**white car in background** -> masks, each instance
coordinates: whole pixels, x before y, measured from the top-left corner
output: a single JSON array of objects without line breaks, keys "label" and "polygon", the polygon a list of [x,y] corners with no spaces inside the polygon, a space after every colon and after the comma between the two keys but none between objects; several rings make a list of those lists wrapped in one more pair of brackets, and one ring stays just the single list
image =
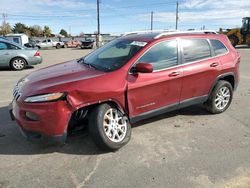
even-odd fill
[{"label": "white car in background", "polygon": [[42,48],[50,48],[54,47],[58,49],[63,47],[64,49],[64,42],[56,41],[51,40],[53,39],[46,39],[41,42],[36,44],[36,45],[39,49]]}]

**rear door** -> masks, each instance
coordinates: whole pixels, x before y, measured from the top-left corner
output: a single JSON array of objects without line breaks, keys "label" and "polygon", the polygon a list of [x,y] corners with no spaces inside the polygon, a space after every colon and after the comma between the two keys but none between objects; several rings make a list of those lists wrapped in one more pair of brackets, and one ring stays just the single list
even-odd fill
[{"label": "rear door", "polygon": [[220,59],[214,56],[213,52],[210,46],[209,40],[205,39],[189,38],[184,38],[179,41],[181,41],[183,61],[183,83],[182,88],[181,97],[180,101],[182,102],[186,100],[192,100],[206,98],[215,80],[220,73],[221,68]]},{"label": "rear door", "polygon": [[152,73],[132,73],[128,75],[128,104],[130,117],[134,117],[147,112],[158,110],[164,107],[172,105],[178,105],[179,103],[181,88],[182,68],[178,66],[178,46],[176,40],[172,40],[168,41],[164,41],[156,44],[152,47],[138,59],[136,63],[147,63],[152,64],[154,69]]}]

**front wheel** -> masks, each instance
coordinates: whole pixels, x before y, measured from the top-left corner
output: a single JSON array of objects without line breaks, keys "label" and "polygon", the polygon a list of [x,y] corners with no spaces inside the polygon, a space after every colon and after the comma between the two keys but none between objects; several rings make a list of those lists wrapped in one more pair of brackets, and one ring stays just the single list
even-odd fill
[{"label": "front wheel", "polygon": [[58,43],[56,46],[56,49],[60,49],[61,47],[60,43],[59,45]]},{"label": "front wheel", "polygon": [[214,114],[216,114],[224,112],[230,105],[232,100],[233,94],[233,90],[232,86],[229,82],[222,80],[220,80],[216,85],[211,94],[208,100],[205,104],[208,111]]},{"label": "front wheel", "polygon": [[89,131],[94,141],[101,149],[113,151],[118,149],[127,144],[130,139],[131,135],[131,127],[125,115],[119,110],[115,107],[111,105],[107,104],[101,104],[94,109],[92,110],[89,121]]}]

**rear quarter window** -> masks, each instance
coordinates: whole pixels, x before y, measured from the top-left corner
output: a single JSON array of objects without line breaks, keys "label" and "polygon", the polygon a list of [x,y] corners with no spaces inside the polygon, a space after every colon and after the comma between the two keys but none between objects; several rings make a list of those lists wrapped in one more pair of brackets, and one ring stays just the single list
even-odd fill
[{"label": "rear quarter window", "polygon": [[187,63],[204,59],[211,57],[211,51],[210,46],[207,40],[205,39],[182,39],[181,42],[181,44],[183,48],[184,63]]},{"label": "rear quarter window", "polygon": [[210,42],[214,50],[216,56],[219,55],[221,55],[227,53],[228,50],[227,49],[223,43],[221,41],[213,39],[210,39]]}]

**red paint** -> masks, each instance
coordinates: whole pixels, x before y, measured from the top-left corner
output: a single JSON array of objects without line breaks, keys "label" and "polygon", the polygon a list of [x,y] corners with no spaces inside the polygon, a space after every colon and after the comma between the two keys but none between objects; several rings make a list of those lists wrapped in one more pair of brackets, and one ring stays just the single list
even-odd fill
[{"label": "red paint", "polygon": [[135,67],[137,72],[144,73],[152,73],[153,71],[153,66],[151,64],[145,63],[138,63]]},{"label": "red paint", "polygon": [[[239,53],[233,48],[227,38],[223,35],[205,34],[207,35],[182,35],[170,36],[157,39],[147,39],[132,37],[138,41],[148,41],[147,45],[120,69],[112,72],[102,72],[73,61],[63,63],[35,71],[26,77],[29,81],[20,88],[22,95],[13,105],[13,112],[16,119],[20,126],[27,130],[39,132],[45,135],[53,136],[54,135],[61,135],[67,130],[67,126],[72,113],[77,109],[89,105],[112,100],[131,118],[146,112],[160,108],[168,105],[175,104],[187,99],[207,95],[218,75],[229,72],[234,72],[238,83],[238,76],[240,57]],[[129,70],[140,56],[153,45],[161,41],[178,38],[206,38],[217,39],[223,42],[227,47],[230,52],[225,55],[171,68],[159,72],[130,74]],[[51,93],[56,92],[67,92],[67,98],[56,102],[38,103],[25,103],[24,100],[28,96]],[[32,112],[38,115],[39,121],[30,121],[23,115],[27,111]],[[151,71],[152,66],[140,64],[136,67],[147,72]]]},{"label": "red paint", "polygon": [[33,55],[36,57],[40,56],[40,52],[39,51],[35,51],[37,52]]},{"label": "red paint", "polygon": [[70,47],[68,48],[72,47],[70,48],[80,47],[81,43],[80,41],[76,41],[72,40],[73,41],[69,41],[65,42],[66,47]]}]

